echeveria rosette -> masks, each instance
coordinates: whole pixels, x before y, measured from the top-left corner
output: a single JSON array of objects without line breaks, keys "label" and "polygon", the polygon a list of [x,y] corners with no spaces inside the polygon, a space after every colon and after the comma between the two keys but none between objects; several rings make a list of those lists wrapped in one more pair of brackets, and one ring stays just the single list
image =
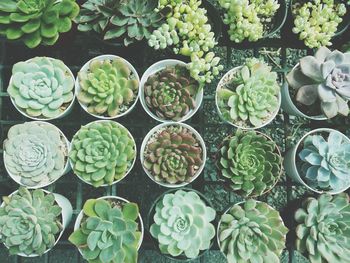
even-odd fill
[{"label": "echeveria rosette", "polygon": [[74,97],[73,91],[74,85],[74,79],[71,73],[65,64],[61,61],[57,59],[46,57],[36,57],[24,62],[19,62],[14,65],[12,71],[12,77],[7,91],[17,107],[30,117],[45,119],[52,119],[60,116],[68,107]]},{"label": "echeveria rosette", "polygon": [[302,207],[295,212],[295,219],[297,223],[296,232],[296,249],[303,254],[309,259],[311,263],[336,263],[345,263],[349,262],[350,252],[350,225],[349,216],[350,212],[349,197],[345,192],[337,195],[332,196],[328,194],[321,194],[317,199],[312,197],[308,198],[302,203]]},{"label": "echeveria rosette", "polygon": [[218,153],[218,158],[217,165],[220,171],[221,176],[227,181],[231,189],[244,196],[258,196],[263,194],[270,190],[276,183],[280,176],[281,172],[282,158],[275,143],[263,135],[253,131],[245,132],[238,130],[235,134],[226,138],[223,142]]},{"label": "echeveria rosette", "polygon": [[314,56],[306,56],[301,59],[299,65],[294,68],[287,76],[287,79],[289,86],[297,91],[295,99],[298,102],[307,107],[314,106],[328,118],[332,118],[339,114],[346,116],[349,114],[349,107],[348,102],[350,98],[350,53],[343,53],[337,50],[332,51],[325,47],[321,47],[317,51]]},{"label": "echeveria rosette", "polygon": [[97,121],[82,127],[73,138],[69,156],[74,173],[80,177],[80,178],[96,187],[104,185],[110,185],[119,180],[125,177],[133,164],[136,157],[136,147],[134,139],[131,136],[126,128],[115,122],[111,121]]},{"label": "echeveria rosette", "polygon": [[153,237],[158,240],[161,253],[170,255],[174,257],[184,256],[190,259],[197,257],[201,251],[209,249],[212,240],[215,235],[215,228],[211,222],[215,219],[216,213],[214,209],[206,205],[206,204],[196,192],[181,190],[177,190],[176,192],[166,194],[157,202],[155,209],[155,213],[153,217],[154,222],[150,228],[150,232]]},{"label": "echeveria rosette", "polygon": [[140,227],[138,222],[139,210],[137,204],[133,203],[124,203],[120,204],[120,201],[112,199],[88,199],[84,205],[83,210],[83,217],[79,228],[70,235],[69,241],[78,247],[84,258],[90,263],[104,262],[105,263],[137,263],[138,253],[138,249],[141,237]]},{"label": "echeveria rosette", "polygon": [[31,191],[21,186],[18,191],[12,195],[4,198],[4,202],[0,208],[0,239],[9,249],[10,255],[15,255],[22,253],[28,256],[31,255],[42,255],[47,250],[52,248],[56,241],[57,236],[63,228],[61,222],[61,208],[55,202],[55,197],[52,193],[47,194],[43,190],[39,189]]},{"label": "echeveria rosette", "polygon": [[219,225],[219,230],[218,237],[220,249],[225,255],[229,263],[254,263],[258,262],[263,263],[280,263],[279,257],[285,247],[286,235],[288,231],[283,222],[278,212],[265,203],[249,199],[243,203],[237,204],[230,208],[226,213],[222,215]]},{"label": "echeveria rosette", "polygon": [[9,130],[7,139],[4,142],[4,163],[6,168],[14,178],[19,178],[20,183],[28,187],[38,187],[49,184],[63,175],[68,156],[67,143],[57,128],[51,125],[39,122],[26,122],[26,123],[14,125]]}]

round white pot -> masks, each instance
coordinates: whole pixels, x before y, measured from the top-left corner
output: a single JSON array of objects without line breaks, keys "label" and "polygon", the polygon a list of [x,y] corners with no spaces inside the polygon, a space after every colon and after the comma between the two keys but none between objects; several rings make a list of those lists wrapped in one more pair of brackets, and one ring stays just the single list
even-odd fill
[{"label": "round white pot", "polygon": [[284,167],[286,172],[288,176],[296,182],[303,185],[304,186],[310,190],[319,194],[325,193],[334,194],[338,194],[343,192],[348,189],[350,185],[345,185],[342,189],[335,191],[336,190],[324,191],[315,189],[311,187],[304,181],[302,177],[298,171],[296,163],[297,153],[299,147],[306,137],[312,134],[323,132],[327,132],[329,133],[333,131],[340,133],[346,141],[347,140],[350,144],[350,140],[347,136],[336,130],[327,128],[320,128],[311,131],[305,134],[298,142],[298,143],[288,150],[285,156],[284,161]]},{"label": "round white pot", "polygon": [[[119,58],[123,60],[127,65],[139,83],[140,79],[138,74],[136,70],[132,64],[123,58],[115,55],[101,55],[91,59],[83,65],[79,72],[84,71],[88,71],[90,63],[95,60],[101,61],[106,60],[111,60]],[[118,118],[123,116],[126,115],[131,112],[136,105],[137,103],[138,98],[138,94],[136,94],[135,99],[132,105],[130,105],[128,109],[125,111],[115,116],[111,117],[107,116],[103,116],[90,113],[87,109],[87,106],[79,101],[79,99],[77,99],[80,105],[84,110],[86,112],[90,115],[94,117],[99,119],[110,120]],[[78,95],[81,90],[80,84],[79,81],[79,76],[77,76],[75,83],[75,96],[78,97]]]},{"label": "round white pot", "polygon": [[[145,137],[142,143],[140,151],[140,159],[143,169],[149,178],[156,183],[162,186],[170,188],[179,188],[187,185],[191,183],[195,180],[196,180],[203,170],[205,166],[207,155],[207,153],[205,143],[203,139],[199,133],[192,127],[184,123],[171,122],[167,122],[158,125],[151,129]],[[202,148],[202,158],[203,162],[202,164],[197,171],[196,175],[189,182],[185,182],[178,184],[172,184],[161,182],[156,181],[150,172],[145,168],[143,164],[144,162],[144,153],[149,140],[152,136],[154,134],[160,130],[168,126],[175,126],[178,125],[188,129],[192,132],[198,141]]]},{"label": "round white pot", "polygon": [[[184,62],[179,60],[171,59],[166,59],[157,62],[150,66],[143,74],[140,82],[139,91],[140,100],[143,107],[147,114],[157,121],[162,122],[173,122],[175,121],[160,118],[160,117],[153,113],[149,108],[145,100],[144,91],[144,86],[150,76],[153,75],[169,66],[173,66],[178,65],[184,66],[188,65]],[[191,110],[177,122],[183,122],[189,119],[197,112],[201,105],[203,98],[203,88],[201,88],[195,98],[196,106],[195,108]]]},{"label": "round white pot", "polygon": [[[61,140],[65,145],[67,153],[64,169],[61,175],[54,180],[53,181],[43,182],[40,183],[35,186],[28,186],[22,183],[21,181],[21,177],[16,175],[12,174],[8,168],[5,161],[3,161],[6,170],[9,175],[14,181],[20,185],[24,186],[29,189],[35,189],[47,187],[55,182],[64,175],[68,173],[71,169],[70,162],[69,164],[68,157],[68,152],[70,148],[70,143],[66,136],[64,134],[59,128],[52,124],[47,122],[39,121],[32,121],[41,125],[45,125],[53,127],[59,132],[61,136]],[[6,152],[4,149],[3,156],[3,160],[5,160]]]}]

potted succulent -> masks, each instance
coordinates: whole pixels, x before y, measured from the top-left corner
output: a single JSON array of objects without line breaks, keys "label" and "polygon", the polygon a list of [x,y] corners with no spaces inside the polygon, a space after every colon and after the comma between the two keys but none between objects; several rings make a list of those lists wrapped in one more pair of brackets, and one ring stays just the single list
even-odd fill
[{"label": "potted succulent", "polygon": [[280,88],[277,79],[277,73],[272,71],[270,66],[266,63],[255,58],[248,58],[242,66],[233,68],[222,77],[217,86],[215,98],[216,106],[219,114],[222,119],[233,126],[243,129],[258,129],[268,124],[274,119],[278,112],[281,103]]},{"label": "potted succulent", "polygon": [[8,249],[11,255],[17,255],[25,257],[33,257],[40,256],[48,252],[55,246],[70,222],[73,211],[71,204],[66,198],[59,194],[51,193],[41,189],[29,190],[25,187],[21,187],[16,191],[7,197],[3,197],[3,201],[0,207],[0,239]]},{"label": "potted succulent", "polygon": [[7,138],[4,142],[3,160],[6,169],[11,178],[20,185],[30,188],[38,188],[45,187],[53,183],[70,170],[68,159],[69,142],[63,133],[55,126],[49,123],[37,121],[14,125],[9,129]]},{"label": "potted succulent", "polygon": [[7,91],[10,96],[11,102],[20,113],[26,117],[36,120],[50,120],[64,117],[71,111],[75,98],[73,90],[75,79],[73,74],[69,68],[60,60],[48,57],[36,57],[26,61],[22,61],[15,64],[12,69],[12,74]]},{"label": "potted succulent", "polygon": [[200,256],[211,247],[215,236],[215,229],[213,222],[216,216],[216,211],[211,206],[210,202],[200,193],[191,189],[184,189],[178,190],[170,190],[159,197],[154,203],[149,213],[148,224],[150,233],[163,255],[176,260],[194,259]]},{"label": "potted succulent", "polygon": [[196,113],[200,106],[203,98],[203,90],[199,82],[192,77],[184,62],[178,60],[169,59],[158,62],[149,67],[142,76],[140,84],[140,92],[139,90],[141,104],[147,113],[153,118],[158,121],[164,122],[169,121],[176,121],[180,122],[185,121],[190,118]]},{"label": "potted succulent", "polygon": [[145,137],[142,143],[140,153],[140,159],[144,170],[150,179],[162,186],[172,188],[184,186],[194,181],[200,174],[205,166],[206,156],[206,149],[204,141],[198,132],[190,126],[186,124],[170,122],[161,124],[153,128]]},{"label": "potted succulent", "polygon": [[102,55],[92,59],[86,63],[84,65],[79,72],[75,85],[75,92],[79,103],[84,110],[91,115],[97,118],[104,119],[114,119],[128,114],[135,106],[138,98],[139,78],[137,71],[129,62],[119,56],[111,55]]},{"label": "potted succulent", "polygon": [[287,81],[282,89],[282,108],[290,114],[300,116],[311,119],[320,120],[330,119],[338,115],[348,116],[349,112],[349,107],[348,102],[350,98],[350,53],[343,53],[337,50],[331,51],[324,46],[317,50],[314,56],[308,56],[301,58],[299,63],[287,74],[286,79]]},{"label": "potted succulent", "polygon": [[220,249],[224,254],[229,262],[244,262],[251,263],[255,262],[268,263],[280,263],[279,257],[285,247],[286,237],[288,230],[284,225],[284,223],[278,212],[267,204],[253,199],[250,199],[243,202],[237,203],[230,208],[222,215],[218,225],[217,234],[217,240]]},{"label": "potted succulent", "polygon": [[340,132],[332,129],[325,128],[321,128],[310,131],[301,138],[296,145],[291,148],[286,154],[284,166],[288,175],[297,182],[302,184],[312,191],[319,193],[327,192],[331,194],[341,193],[350,187],[350,139]]},{"label": "potted succulent", "polygon": [[131,171],[136,159],[136,144],[132,135],[126,128],[117,122],[105,120],[101,120],[92,122],[80,128],[78,132],[73,137],[69,154],[69,158],[71,166],[75,174],[83,181],[95,187],[105,186],[115,184],[121,180]]},{"label": "potted succulent", "polygon": [[83,209],[78,215],[74,227],[74,231],[69,237],[69,241],[75,245],[84,259],[91,263],[96,262],[110,263],[114,262],[137,263],[138,251],[142,243],[144,232],[143,222],[139,213],[139,209],[137,203],[131,203],[125,199],[113,196],[107,196],[97,199],[90,199],[85,202]]},{"label": "potted succulent", "polygon": [[41,44],[49,46],[55,44],[59,37],[60,32],[61,33],[69,32],[72,26],[72,20],[79,14],[79,6],[76,2],[76,0],[61,0],[57,1],[47,0],[36,0],[28,1],[8,0],[0,2],[0,11],[1,15],[0,26],[0,36],[4,36],[9,40],[17,40],[23,42],[28,48],[34,48]]}]

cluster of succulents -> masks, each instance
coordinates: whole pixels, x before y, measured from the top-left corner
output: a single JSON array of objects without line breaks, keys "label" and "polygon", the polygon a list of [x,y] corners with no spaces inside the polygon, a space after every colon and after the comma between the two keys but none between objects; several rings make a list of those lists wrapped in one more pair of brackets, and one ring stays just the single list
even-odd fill
[{"label": "cluster of succulents", "polygon": [[339,3],[339,1],[333,0],[313,0],[311,1],[293,1],[292,12],[294,16],[294,26],[293,31],[295,34],[299,34],[299,39],[304,41],[305,45],[311,48],[318,48],[322,46],[328,46],[332,45],[331,40],[337,31],[339,24],[343,21],[342,17],[344,17],[347,11],[345,3]]},{"label": "cluster of succulents", "polygon": [[279,178],[281,171],[282,158],[275,143],[263,135],[254,131],[244,132],[239,130],[233,135],[225,138],[219,150],[218,155],[217,165],[223,178],[228,181],[230,188],[235,191],[244,196],[258,196],[270,190],[276,183]]},{"label": "cluster of succulents", "polygon": [[281,7],[277,0],[270,0],[266,1],[260,0],[219,0],[220,6],[225,9],[224,19],[223,20],[225,24],[229,26],[228,35],[229,33],[230,40],[239,43],[246,39],[252,42],[256,41],[262,38],[268,29],[277,11]]},{"label": "cluster of succulents", "polygon": [[153,134],[147,143],[144,153],[143,167],[149,172],[156,181],[171,184],[177,184],[191,181],[198,173],[199,168],[203,165],[203,150],[198,139],[196,137],[188,128],[180,125],[173,125],[165,127]]},{"label": "cluster of succulents", "polygon": [[12,195],[3,198],[4,202],[0,208],[0,240],[8,247],[10,254],[41,255],[54,246],[57,236],[63,228],[61,222],[61,208],[56,204],[54,195],[50,193],[46,194],[43,190],[39,189],[31,191],[21,186],[18,191]]},{"label": "cluster of succulents", "polygon": [[284,225],[279,213],[265,203],[249,199],[243,203],[234,205],[226,213],[222,215],[219,226],[218,235],[220,250],[226,255],[228,262],[241,262],[252,263],[256,262],[267,263],[276,263],[281,262],[279,258],[285,246],[286,236],[288,230]]},{"label": "cluster of succulents", "polygon": [[207,205],[196,192],[192,191],[177,190],[176,192],[166,194],[156,203],[155,212],[153,216],[154,222],[150,228],[150,233],[158,242],[161,253],[170,255],[174,257],[180,256],[184,256],[191,259],[197,257],[201,251],[208,249],[215,234],[215,229],[212,223],[216,216],[215,210]]},{"label": "cluster of succulents", "polygon": [[144,87],[145,99],[146,103],[150,110],[160,118],[168,120],[179,121],[192,110],[196,107],[196,97],[200,88],[198,81],[191,77],[189,71],[185,66],[179,65],[169,66],[157,72],[149,77]]},{"label": "cluster of succulents", "polygon": [[73,91],[74,85],[74,79],[66,65],[61,60],[45,57],[36,57],[24,62],[19,62],[14,65],[12,71],[12,77],[9,85],[7,91],[16,106],[26,114],[31,117],[46,119],[58,117],[60,115],[65,111],[73,99],[74,97]]},{"label": "cluster of succulents", "polygon": [[104,185],[111,185],[116,181],[124,178],[132,166],[136,156],[136,147],[134,139],[131,136],[126,128],[115,122],[111,121],[97,121],[82,127],[73,138],[69,157],[74,171],[80,178],[96,187]]},{"label": "cluster of succulents", "polygon": [[248,126],[258,127],[263,125],[269,121],[279,108],[279,98],[280,88],[277,81],[277,73],[272,71],[270,66],[268,64],[256,59],[247,59],[245,63],[242,67],[233,70],[224,76],[216,95],[217,97],[217,103],[223,117],[226,121],[238,124],[239,126],[250,127]]},{"label": "cluster of succulents", "polygon": [[84,258],[90,262],[99,262],[110,263],[114,262],[137,263],[138,253],[138,248],[141,237],[140,227],[138,223],[139,210],[137,204],[133,203],[121,203],[111,199],[88,199],[84,205],[83,210],[83,218],[79,228],[70,235],[69,241],[78,247]]},{"label": "cluster of succulents", "polygon": [[350,99],[350,53],[343,53],[337,50],[331,51],[327,47],[322,47],[317,50],[314,56],[307,56],[300,59],[300,63],[287,75],[287,80],[290,87],[297,91],[296,93],[295,100],[299,103],[308,107],[315,107],[319,113],[323,113],[328,118],[332,118],[339,114],[346,116],[349,114],[349,107],[348,102]]},{"label": "cluster of succulents", "polygon": [[80,91],[77,95],[79,102],[86,106],[89,113],[101,116],[115,117],[128,110],[132,103],[136,99],[138,90],[139,81],[126,63],[122,58],[117,58],[113,59],[107,59],[103,60],[95,59],[90,62],[87,72],[83,70],[78,73],[78,78],[80,87]]},{"label": "cluster of succulents", "polygon": [[20,183],[26,186],[31,187],[47,184],[54,181],[63,175],[67,159],[68,151],[66,143],[59,131],[55,126],[39,122],[27,122],[22,124],[18,124],[11,127],[8,133],[8,137],[4,142],[4,164],[13,177],[17,178]]},{"label": "cluster of succulents", "polygon": [[57,42],[60,33],[68,32],[72,26],[72,20],[79,14],[79,6],[76,2],[76,0],[63,0],[59,1],[45,0],[7,0],[0,3],[0,35],[6,36],[7,39],[12,40],[18,40],[23,41],[26,46],[30,48],[34,48],[41,44],[46,45],[52,45]]}]

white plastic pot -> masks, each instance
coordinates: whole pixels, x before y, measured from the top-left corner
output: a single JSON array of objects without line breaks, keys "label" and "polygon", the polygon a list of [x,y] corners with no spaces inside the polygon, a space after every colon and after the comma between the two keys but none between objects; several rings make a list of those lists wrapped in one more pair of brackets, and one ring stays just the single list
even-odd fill
[{"label": "white plastic pot", "polygon": [[[139,94],[141,103],[143,107],[147,114],[157,121],[165,123],[166,122],[174,122],[174,121],[161,118],[151,111],[148,106],[145,100],[144,87],[144,86],[147,81],[149,77],[164,69],[169,66],[173,66],[178,65],[184,66],[188,65],[184,62],[179,60],[171,59],[166,59],[157,62],[150,66],[144,73],[141,79],[139,89]],[[196,96],[195,101],[196,105],[194,109],[190,110],[187,114],[177,121],[175,122],[183,122],[189,119],[197,112],[201,105],[203,98],[203,88],[201,88]]]},{"label": "white plastic pot", "polygon": [[[114,55],[101,55],[91,59],[83,65],[79,72],[83,71],[87,72],[89,69],[90,63],[95,60],[102,61],[107,60],[111,60],[119,58],[122,59],[129,68],[131,71],[133,75],[137,80],[140,83],[140,79],[138,74],[136,70],[131,63],[124,59],[124,58]],[[103,116],[95,114],[90,113],[87,109],[88,107],[77,99],[80,105],[84,110],[86,112],[90,115],[94,117],[99,119],[110,120],[118,118],[123,116],[126,115],[131,112],[136,105],[137,103],[138,98],[138,94],[136,94],[134,102],[129,107],[127,110],[117,115],[112,117],[108,116]],[[75,83],[75,96],[78,97],[78,95],[81,90],[81,89],[79,81],[79,76],[77,76]]]},{"label": "white plastic pot", "polygon": [[[158,125],[151,129],[145,137],[142,143],[140,153],[140,159],[143,169],[149,178],[156,183],[162,186],[170,188],[179,188],[187,185],[191,183],[195,180],[196,180],[203,170],[204,169],[207,155],[205,143],[203,139],[199,133],[192,127],[184,123],[171,122],[167,122]],[[200,145],[202,149],[202,158],[203,162],[202,164],[197,171],[196,175],[189,182],[185,182],[178,184],[171,184],[157,181],[149,171],[145,168],[143,164],[144,162],[144,154],[145,150],[150,138],[156,133],[167,126],[181,126],[190,130],[199,142]]]}]

